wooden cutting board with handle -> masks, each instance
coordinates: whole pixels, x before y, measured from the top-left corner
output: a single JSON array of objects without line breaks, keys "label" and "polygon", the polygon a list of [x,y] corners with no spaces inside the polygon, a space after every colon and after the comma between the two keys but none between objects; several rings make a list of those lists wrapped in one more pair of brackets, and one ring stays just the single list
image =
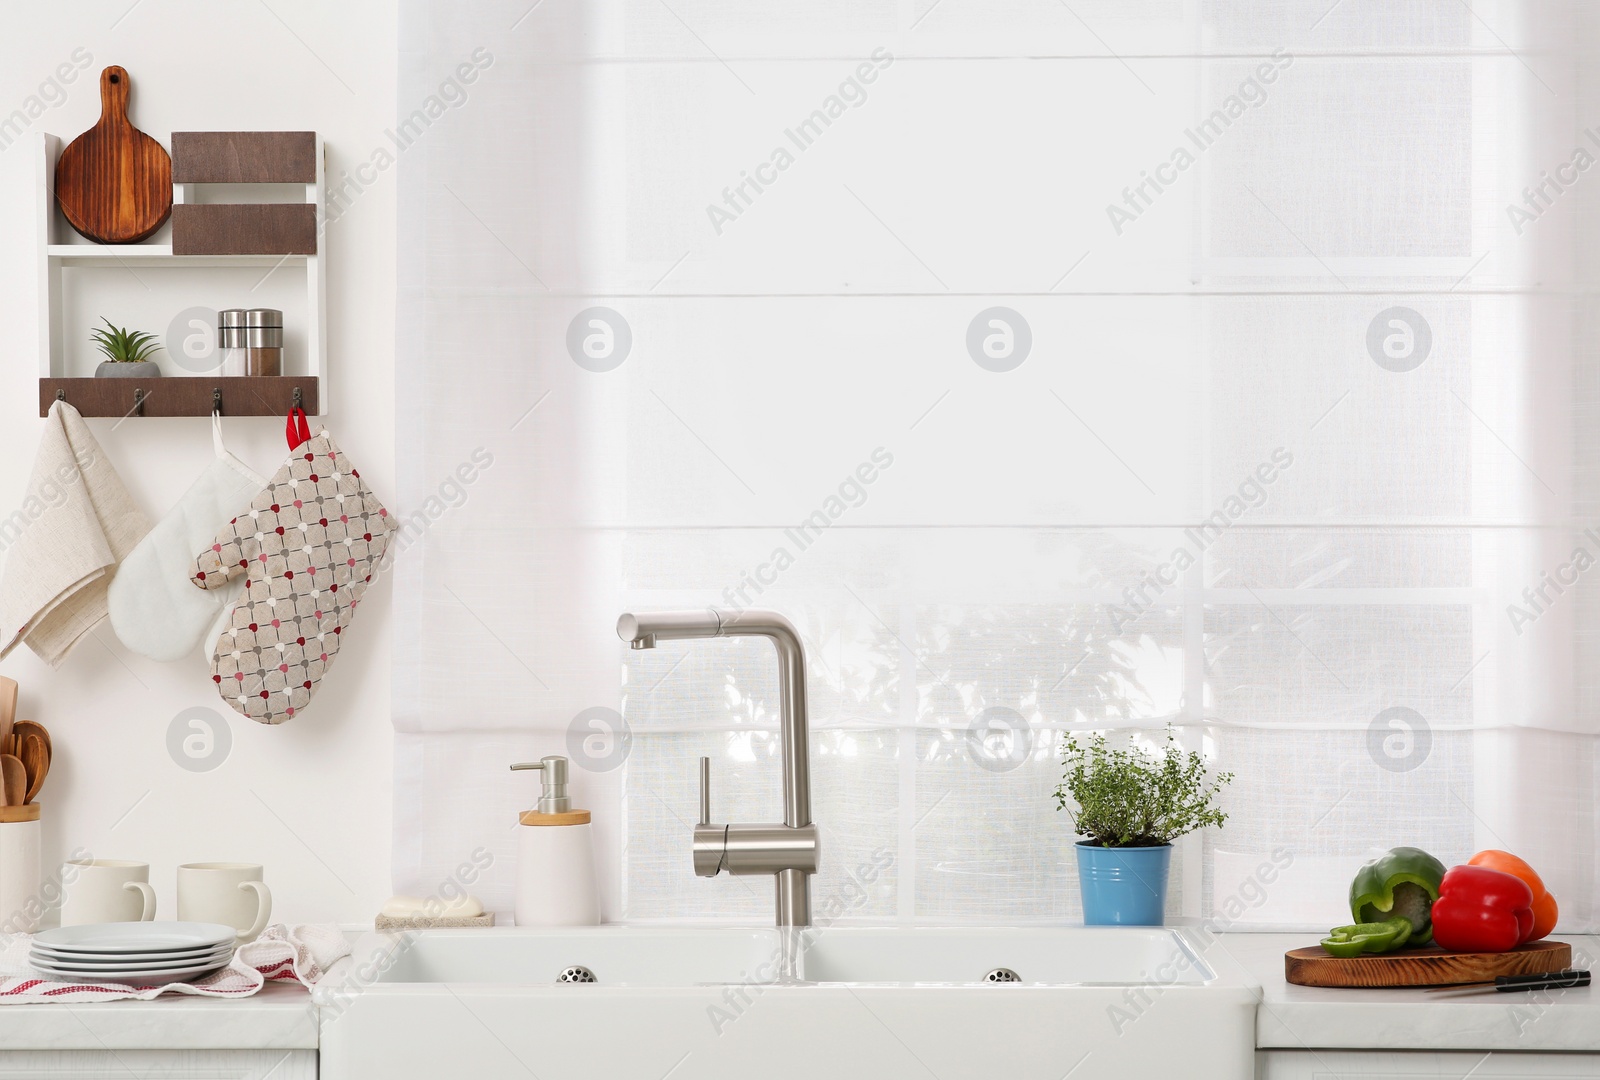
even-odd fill
[{"label": "wooden cutting board with handle", "polygon": [[132,81],[121,66],[108,66],[100,75],[102,114],[98,124],[72,141],[62,152],[56,166],[55,195],[64,216],[76,231],[90,240],[107,245],[142,241],[157,231],[170,215],[173,196],[170,155],[157,141],[134,127],[127,116]]},{"label": "wooden cutting board with handle", "polygon": [[1348,958],[1333,957],[1319,946],[1295,949],[1285,953],[1285,978],[1290,983],[1315,987],[1380,988],[1437,986],[1494,981],[1497,976],[1539,974],[1568,970],[1573,962],[1571,945],[1543,939],[1502,953],[1454,952],[1435,947]]}]

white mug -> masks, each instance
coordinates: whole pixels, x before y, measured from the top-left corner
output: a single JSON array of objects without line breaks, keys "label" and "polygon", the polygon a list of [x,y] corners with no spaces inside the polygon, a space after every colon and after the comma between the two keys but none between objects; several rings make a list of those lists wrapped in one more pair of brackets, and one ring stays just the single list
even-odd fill
[{"label": "white mug", "polygon": [[254,940],[266,926],[271,914],[271,894],[263,880],[263,867],[259,864],[220,862],[182,864],[177,871],[178,920],[224,924],[236,928],[239,944]]},{"label": "white mug", "polygon": [[62,865],[63,899],[60,911],[60,926],[66,926],[115,922],[151,921],[155,916],[156,898],[148,882],[148,863],[117,860],[82,859],[69,861]]}]

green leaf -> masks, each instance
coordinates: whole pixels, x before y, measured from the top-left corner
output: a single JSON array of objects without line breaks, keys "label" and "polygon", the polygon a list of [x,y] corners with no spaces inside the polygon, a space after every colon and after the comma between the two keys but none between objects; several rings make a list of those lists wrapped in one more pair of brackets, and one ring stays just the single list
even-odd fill
[{"label": "green leaf", "polygon": [[1233,773],[1221,772],[1208,781],[1203,756],[1194,751],[1186,755],[1177,745],[1175,733],[1168,727],[1166,745],[1159,757],[1152,757],[1131,741],[1126,748],[1110,748],[1102,732],[1081,743],[1076,733],[1067,737],[1062,749],[1063,777],[1054,794],[1059,811],[1067,811],[1077,833],[1105,846],[1157,846],[1206,826],[1222,827],[1228,816],[1212,803],[1223,787],[1233,779]]},{"label": "green leaf", "polygon": [[117,327],[102,317],[108,329],[92,328],[89,333],[97,349],[111,361],[119,363],[137,363],[149,360],[162,346],[154,334],[139,331],[131,332],[126,329]]}]

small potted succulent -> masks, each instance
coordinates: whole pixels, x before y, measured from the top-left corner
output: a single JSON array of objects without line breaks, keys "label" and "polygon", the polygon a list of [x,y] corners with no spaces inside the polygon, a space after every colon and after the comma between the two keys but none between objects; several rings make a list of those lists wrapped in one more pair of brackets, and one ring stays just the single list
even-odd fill
[{"label": "small potted succulent", "polygon": [[1199,828],[1223,825],[1227,816],[1213,801],[1234,775],[1224,772],[1208,777],[1203,757],[1198,752],[1183,753],[1169,727],[1164,749],[1145,748],[1132,738],[1124,749],[1110,748],[1103,733],[1081,742],[1076,734],[1067,738],[1062,749],[1063,780],[1054,793],[1058,811],[1066,810],[1081,840],[1075,845],[1086,925],[1159,925],[1163,924],[1172,840]]},{"label": "small potted succulent", "polygon": [[90,333],[96,347],[106,358],[96,369],[95,377],[127,377],[148,378],[160,376],[160,368],[151,358],[162,346],[153,334],[118,328],[102,317],[108,329],[92,328]]}]

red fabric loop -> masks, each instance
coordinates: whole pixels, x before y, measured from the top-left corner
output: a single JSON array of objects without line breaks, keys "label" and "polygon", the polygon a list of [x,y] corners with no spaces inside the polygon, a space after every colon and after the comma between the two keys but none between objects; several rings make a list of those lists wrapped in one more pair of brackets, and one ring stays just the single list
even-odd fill
[{"label": "red fabric loop", "polygon": [[291,451],[308,441],[311,437],[306,414],[303,409],[297,407],[290,410],[287,418],[286,429],[286,437],[288,446]]}]

